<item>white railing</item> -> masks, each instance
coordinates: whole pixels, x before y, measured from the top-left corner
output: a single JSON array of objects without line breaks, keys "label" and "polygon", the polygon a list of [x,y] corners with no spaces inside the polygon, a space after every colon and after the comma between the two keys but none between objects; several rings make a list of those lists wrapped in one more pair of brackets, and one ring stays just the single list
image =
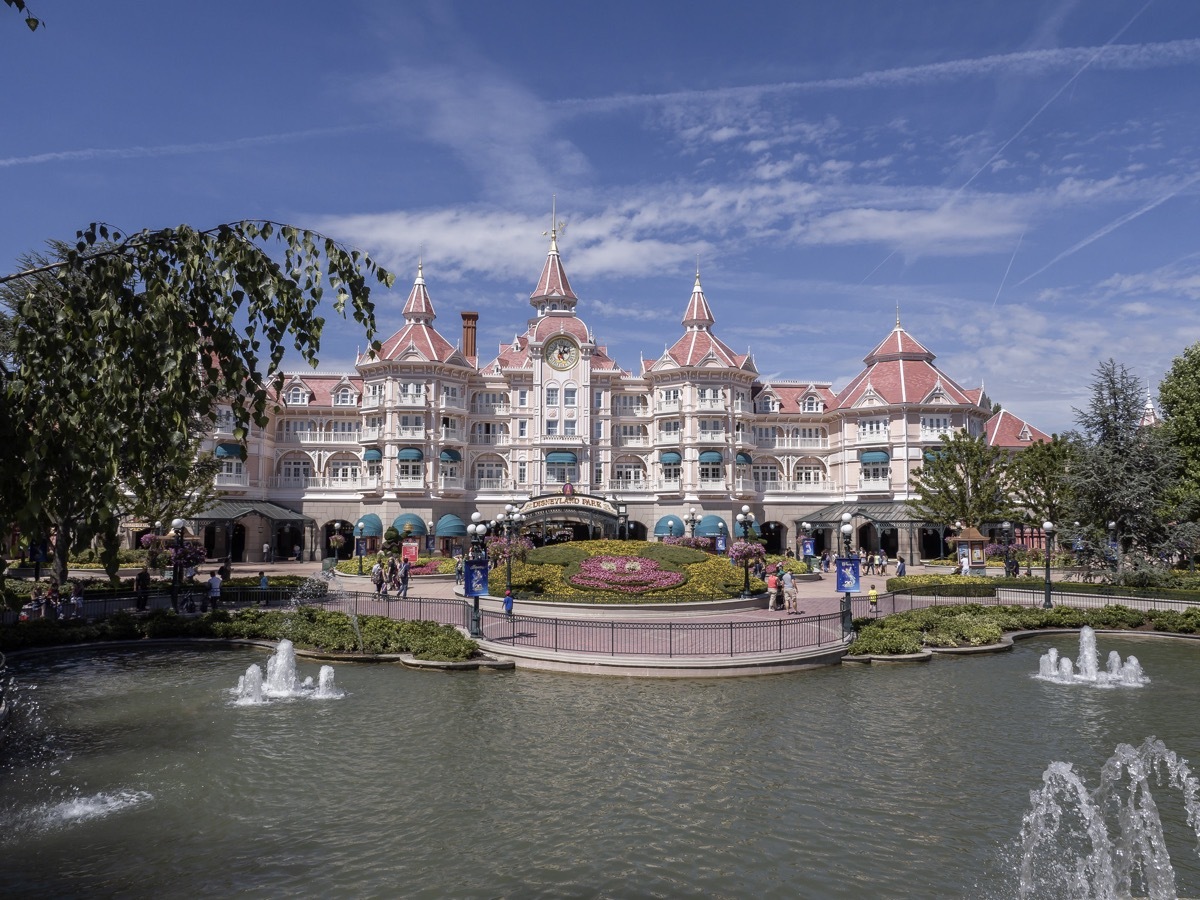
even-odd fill
[{"label": "white railing", "polygon": [[463,490],[465,486],[465,479],[460,476],[440,476],[438,482],[440,490]]},{"label": "white railing", "polygon": [[647,435],[634,436],[632,435],[619,435],[614,438],[614,446],[625,447],[640,447],[649,446],[650,442]]},{"label": "white railing", "polygon": [[721,491],[726,490],[727,482],[723,479],[709,479],[701,478],[699,481],[699,489],[703,491]]},{"label": "white railing", "polygon": [[648,416],[650,413],[650,407],[644,404],[642,405],[613,405],[611,409],[612,415],[619,417],[633,417]]},{"label": "white railing", "polygon": [[723,398],[702,398],[697,401],[697,409],[703,411],[726,411],[726,400]]},{"label": "white railing", "polygon": [[829,443],[827,438],[757,436],[755,440],[756,446],[761,449],[828,449]]},{"label": "white railing", "polygon": [[624,479],[612,478],[608,484],[608,489],[612,491],[633,492],[637,492],[651,490],[649,480],[643,478],[633,479]]},{"label": "white railing", "polygon": [[361,441],[361,432],[356,430],[346,432],[312,431],[286,432],[277,440],[281,443],[308,444],[327,444],[331,443],[352,444]]},{"label": "white railing", "polygon": [[443,441],[453,441],[457,444],[461,444],[463,441],[463,433],[456,428],[443,428],[439,433]]},{"label": "white railing", "polygon": [[402,393],[397,396],[396,405],[404,407],[424,407],[426,404],[426,395],[423,393]]},{"label": "white railing", "polygon": [[405,478],[396,478],[393,482],[391,486],[398,490],[425,490],[425,482],[423,478],[403,477]]},{"label": "white railing", "polygon": [[953,429],[947,429],[943,430],[935,429],[929,429],[921,428],[919,441],[926,442],[939,443],[943,436],[948,438],[956,431]]},{"label": "white railing", "polygon": [[891,489],[890,478],[860,478],[858,484],[858,489],[864,491],[887,491]]},{"label": "white railing", "polygon": [[876,431],[858,432],[856,441],[859,445],[889,443],[889,434],[885,429],[883,431]]},{"label": "white railing", "polygon": [[378,440],[384,433],[382,426],[367,426],[361,430],[359,439],[362,441],[371,441]]},{"label": "white railing", "polygon": [[364,397],[362,403],[361,408],[365,410],[368,409],[374,409],[379,408],[382,402],[382,398],[378,395],[368,397]]},{"label": "white railing", "polygon": [[681,403],[677,400],[673,400],[669,401],[658,401],[655,406],[655,411],[659,413],[670,412],[679,412],[681,408]]},{"label": "white railing", "polygon": [[446,409],[465,410],[466,406],[465,398],[458,396],[452,396],[443,394],[441,398],[441,408]]},{"label": "white railing", "polygon": [[563,435],[543,435],[541,439],[542,443],[558,446],[568,445],[569,446],[582,446],[585,442],[585,438],[581,435]]},{"label": "white railing", "polygon": [[713,432],[715,431],[700,431],[696,439],[702,443],[725,443],[727,440],[727,433],[723,431]]},{"label": "white railing", "polygon": [[657,482],[657,489],[661,491],[670,491],[677,492],[681,490],[681,479],[659,479]]},{"label": "white railing", "polygon": [[733,409],[735,413],[748,414],[753,414],[754,412],[753,404],[751,402],[742,400],[735,400],[733,403]]},{"label": "white railing", "polygon": [[660,432],[655,435],[655,444],[665,444],[678,445],[680,442],[681,434],[677,431],[673,432]]},{"label": "white railing", "polygon": [[475,414],[488,415],[509,415],[512,409],[508,403],[476,403],[471,405],[471,412]]},{"label": "white railing", "polygon": [[423,426],[402,426],[397,429],[398,438],[405,440],[423,440],[426,433]]},{"label": "white railing", "polygon": [[246,487],[249,483],[249,478],[247,473],[237,474],[217,473],[214,484],[219,487]]},{"label": "white railing", "polygon": [[295,489],[303,489],[307,487],[311,476],[305,475],[297,476],[273,476],[269,479],[269,483],[272,488]]},{"label": "white railing", "polygon": [[509,443],[509,435],[505,434],[482,434],[474,433],[470,435],[469,443],[473,445],[505,445]]},{"label": "white railing", "polygon": [[470,488],[477,491],[497,492],[509,490],[509,482],[507,478],[474,478],[470,480]]}]

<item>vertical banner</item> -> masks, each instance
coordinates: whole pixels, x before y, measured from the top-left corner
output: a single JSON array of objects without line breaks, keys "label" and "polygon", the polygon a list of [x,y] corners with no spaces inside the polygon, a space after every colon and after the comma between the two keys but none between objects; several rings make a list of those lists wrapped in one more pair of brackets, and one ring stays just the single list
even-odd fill
[{"label": "vertical banner", "polygon": [[810,537],[802,538],[801,545],[802,556],[806,558],[815,555],[815,539]]},{"label": "vertical banner", "polygon": [[717,554],[724,554],[726,551],[726,536],[723,534],[718,534],[715,538],[715,546]]},{"label": "vertical banner", "polygon": [[432,534],[427,534],[425,540],[425,549],[428,554],[432,555],[435,548],[435,536]]},{"label": "vertical banner", "polygon": [[356,538],[355,555],[360,557],[368,555],[367,544],[367,538],[361,537]]},{"label": "vertical banner", "polygon": [[410,564],[416,564],[419,553],[419,542],[413,539],[405,540],[402,544],[402,559],[409,561]]},{"label": "vertical banner", "polygon": [[464,562],[464,594],[469,597],[474,597],[488,594],[488,583],[489,565],[487,559],[469,559]]},{"label": "vertical banner", "polygon": [[855,593],[860,591],[860,559],[856,556],[849,557],[837,557],[836,562],[836,577],[837,591],[841,593]]}]

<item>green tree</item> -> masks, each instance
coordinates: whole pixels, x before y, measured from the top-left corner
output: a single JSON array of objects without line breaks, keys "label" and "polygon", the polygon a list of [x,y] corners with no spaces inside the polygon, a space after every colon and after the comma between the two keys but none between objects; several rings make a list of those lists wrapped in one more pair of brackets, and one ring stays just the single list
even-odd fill
[{"label": "green tree", "polygon": [[19,13],[24,14],[26,26],[32,31],[36,31],[40,27],[44,27],[44,22],[33,16],[32,12],[28,9],[25,0],[4,0],[5,4]]},{"label": "green tree", "polygon": [[1180,458],[1180,478],[1175,498],[1182,508],[1182,514],[1192,521],[1200,515],[1200,344],[1194,344],[1173,360],[1172,366],[1159,384],[1159,400],[1171,443]]},{"label": "green tree", "polygon": [[1010,466],[1011,501],[1018,511],[1013,514],[1037,525],[1047,520],[1057,524],[1073,514],[1074,501],[1068,476],[1073,465],[1074,449],[1072,443],[1055,434],[1049,443],[1038,441],[1015,455]]},{"label": "green tree", "polygon": [[989,446],[984,435],[970,435],[963,431],[957,431],[952,436],[942,435],[940,447],[926,453],[926,462],[912,473],[912,485],[918,496],[907,503],[925,521],[945,525],[960,522],[969,527],[1002,520],[1008,516],[1011,510],[1007,495],[1008,457],[1002,450]]},{"label": "green tree", "polygon": [[100,538],[108,571],[115,571],[120,516],[130,507],[121,473],[167,471],[179,479],[195,464],[195,440],[213,427],[221,404],[232,407],[235,439],[244,442],[251,421],[263,427],[278,384],[277,373],[288,345],[316,366],[327,286],[337,315],[350,311],[374,349],[378,349],[368,278],[390,285],[393,277],[366,256],[310,231],[266,221],[239,221],[203,231],[184,225],[126,236],[94,223],[57,257],[0,279],[0,284],[16,287],[11,352],[0,364],[0,437],[8,450],[0,461],[0,513],[27,534],[53,538],[55,575],[65,578],[68,553]]},{"label": "green tree", "polygon": [[1074,463],[1068,473],[1068,485],[1075,498],[1074,515],[1094,535],[1106,533],[1109,521],[1115,523],[1123,564],[1133,562],[1126,558],[1131,552],[1141,556],[1154,555],[1167,541],[1169,524],[1178,512],[1174,502],[1179,478],[1179,457],[1171,443],[1168,429],[1141,426],[1142,396],[1139,381],[1122,365],[1110,359],[1098,367],[1091,385],[1091,398],[1086,408],[1075,410],[1079,431],[1068,437],[1075,446]]}]

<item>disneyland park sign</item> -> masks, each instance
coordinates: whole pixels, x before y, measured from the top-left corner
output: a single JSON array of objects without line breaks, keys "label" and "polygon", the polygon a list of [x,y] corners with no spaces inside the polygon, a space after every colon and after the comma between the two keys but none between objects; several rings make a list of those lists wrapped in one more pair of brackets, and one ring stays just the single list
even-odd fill
[{"label": "disneyland park sign", "polygon": [[618,510],[614,504],[602,498],[588,495],[582,495],[564,490],[562,493],[535,498],[528,501],[520,507],[519,511],[526,515],[553,510],[560,510],[567,509],[592,511],[614,517],[618,516]]}]

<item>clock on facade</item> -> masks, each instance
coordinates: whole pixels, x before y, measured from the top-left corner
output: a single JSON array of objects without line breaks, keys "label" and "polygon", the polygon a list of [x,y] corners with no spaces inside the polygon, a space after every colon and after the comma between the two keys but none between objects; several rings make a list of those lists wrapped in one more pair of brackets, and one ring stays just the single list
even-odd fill
[{"label": "clock on facade", "polygon": [[580,353],[579,348],[569,337],[557,337],[545,343],[545,357],[552,368],[562,371],[568,370],[574,367],[578,361]]}]

